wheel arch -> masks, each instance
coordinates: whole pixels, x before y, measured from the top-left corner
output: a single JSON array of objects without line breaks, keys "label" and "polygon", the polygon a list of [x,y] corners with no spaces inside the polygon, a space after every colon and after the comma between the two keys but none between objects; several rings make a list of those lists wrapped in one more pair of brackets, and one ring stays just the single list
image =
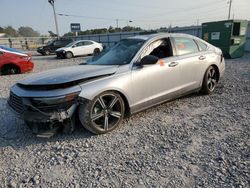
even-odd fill
[{"label": "wheel arch", "polygon": [[129,117],[131,114],[129,102],[126,96],[125,97],[125,93],[124,95],[121,91],[115,90],[107,90],[110,91],[115,92],[119,94],[122,98],[124,102],[125,108],[125,115],[124,113],[125,118]]},{"label": "wheel arch", "polygon": [[99,90],[98,92],[92,93],[91,94],[91,98],[90,95],[84,95],[87,94],[83,92],[80,96],[81,97],[88,100],[93,100],[95,96],[97,96],[105,92],[115,92],[119,94],[122,98],[124,102],[125,108],[125,117],[129,117],[131,114],[130,105],[130,101],[128,97],[124,92],[117,88],[110,88],[103,90]]},{"label": "wheel arch", "polygon": [[65,50],[65,53],[69,52],[73,54],[74,55],[73,51],[71,50]]},{"label": "wheel arch", "polygon": [[22,72],[22,70],[21,66],[18,65],[12,62],[8,62],[10,63],[6,63],[1,66],[0,67],[0,73],[2,69],[9,66],[13,66],[19,69],[20,72]]},{"label": "wheel arch", "polygon": [[[217,77],[217,83],[219,81],[220,77],[220,72],[218,66],[216,64],[212,64],[209,66],[213,66],[215,69]],[[209,67],[208,66],[208,68],[209,68]]]}]

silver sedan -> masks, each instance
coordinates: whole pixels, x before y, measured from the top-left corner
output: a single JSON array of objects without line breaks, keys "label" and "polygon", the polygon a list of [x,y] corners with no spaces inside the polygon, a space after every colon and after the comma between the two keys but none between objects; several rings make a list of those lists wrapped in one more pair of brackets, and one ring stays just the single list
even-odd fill
[{"label": "silver sedan", "polygon": [[124,39],[111,48],[102,52],[85,63],[76,66],[47,71],[30,76],[12,86],[8,103],[11,108],[20,116],[24,119],[26,123],[38,136],[45,137],[49,137],[53,135],[61,129],[65,132],[73,132],[75,125],[78,121],[88,130],[96,134],[101,134],[109,132],[117,128],[125,117],[158,104],[195,92],[201,92],[204,94],[211,94],[225,71],[225,63],[221,50],[198,38],[190,35],[182,34],[175,34],[161,33],[163,34],[142,35]]}]

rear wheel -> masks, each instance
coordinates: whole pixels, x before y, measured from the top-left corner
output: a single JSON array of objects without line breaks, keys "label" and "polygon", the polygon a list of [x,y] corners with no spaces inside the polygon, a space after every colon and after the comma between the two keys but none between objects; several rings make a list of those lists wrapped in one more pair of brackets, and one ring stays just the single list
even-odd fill
[{"label": "rear wheel", "polygon": [[84,104],[79,107],[79,117],[80,121],[85,128],[95,134],[103,134],[111,131],[119,127],[120,124],[124,117],[125,108],[123,99],[122,98],[118,93],[110,91],[111,92],[105,92],[101,94],[96,97],[91,101],[88,101]]},{"label": "rear wheel", "polygon": [[21,72],[20,68],[14,65],[6,65],[2,68],[1,73],[3,75],[19,74]]},{"label": "rear wheel", "polygon": [[99,54],[100,53],[100,49],[98,48],[94,49],[93,56],[94,54],[94,56]]},{"label": "rear wheel", "polygon": [[74,55],[70,52],[66,52],[65,57],[68,59],[72,58],[73,56]]},{"label": "rear wheel", "polygon": [[216,67],[210,66],[207,70],[204,76],[203,81],[201,92],[204,94],[211,94],[214,90],[216,86],[217,82],[218,75],[215,68]]}]

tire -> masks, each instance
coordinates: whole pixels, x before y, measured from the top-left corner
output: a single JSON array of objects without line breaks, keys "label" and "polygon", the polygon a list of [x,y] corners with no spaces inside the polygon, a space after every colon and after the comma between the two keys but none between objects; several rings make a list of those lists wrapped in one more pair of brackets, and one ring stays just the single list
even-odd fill
[{"label": "tire", "polygon": [[44,53],[44,55],[47,55],[45,56],[50,55],[50,51],[49,50],[45,50]]},{"label": "tire", "polygon": [[8,75],[19,74],[21,72],[20,68],[14,65],[7,65],[3,67],[1,71],[1,74],[4,75]]},{"label": "tire", "polygon": [[125,111],[125,107],[124,102],[122,98],[118,93],[110,91],[107,91],[97,96],[91,101],[87,101],[83,104],[79,106],[79,117],[80,121],[84,128],[95,134],[104,134],[112,131],[118,128],[123,120]]},{"label": "tire", "polygon": [[217,84],[218,78],[218,74],[214,66],[210,66],[207,70],[205,74],[203,79],[202,88],[201,90],[202,94],[209,94],[213,93],[214,90]]},{"label": "tire", "polygon": [[72,52],[66,52],[65,57],[68,59],[72,58],[73,56]]},{"label": "tire", "polygon": [[99,54],[100,53],[100,49],[99,48],[95,48],[97,49],[94,49],[93,54],[95,56]]}]

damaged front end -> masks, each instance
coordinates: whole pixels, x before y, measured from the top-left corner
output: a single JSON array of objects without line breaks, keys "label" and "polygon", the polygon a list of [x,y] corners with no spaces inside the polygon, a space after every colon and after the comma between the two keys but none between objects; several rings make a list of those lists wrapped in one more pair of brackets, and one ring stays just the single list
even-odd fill
[{"label": "damaged front end", "polygon": [[37,89],[35,90],[27,90],[27,88],[20,87],[20,85],[16,85],[11,89],[8,104],[11,108],[16,113],[23,118],[26,123],[35,134],[39,137],[50,137],[56,134],[59,130],[63,130],[65,132],[73,132],[75,125],[75,115],[74,115],[78,105],[78,96],[81,90],[79,86],[75,86],[71,88],[64,89],[56,88],[58,89],[48,90]]}]

